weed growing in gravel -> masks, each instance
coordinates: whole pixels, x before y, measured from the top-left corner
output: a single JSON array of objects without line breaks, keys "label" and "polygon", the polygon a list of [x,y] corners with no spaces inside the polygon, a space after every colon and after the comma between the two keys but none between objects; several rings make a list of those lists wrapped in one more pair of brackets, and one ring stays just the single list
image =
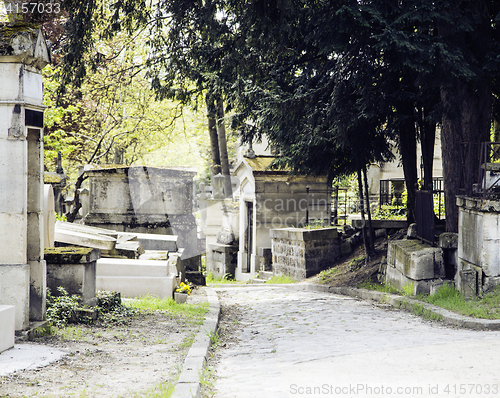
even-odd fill
[{"label": "weed growing in gravel", "polygon": [[218,329],[214,331],[216,332],[211,331],[209,332],[205,331],[207,336],[209,337],[211,343],[212,349],[216,349],[219,344],[219,331]]}]

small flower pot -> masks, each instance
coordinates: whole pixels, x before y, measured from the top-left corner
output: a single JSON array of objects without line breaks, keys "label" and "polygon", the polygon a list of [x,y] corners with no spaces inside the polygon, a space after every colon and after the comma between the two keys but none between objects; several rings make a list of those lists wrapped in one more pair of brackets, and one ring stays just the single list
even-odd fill
[{"label": "small flower pot", "polygon": [[176,302],[177,303],[185,303],[187,299],[188,295],[187,293],[174,292],[174,299]]}]

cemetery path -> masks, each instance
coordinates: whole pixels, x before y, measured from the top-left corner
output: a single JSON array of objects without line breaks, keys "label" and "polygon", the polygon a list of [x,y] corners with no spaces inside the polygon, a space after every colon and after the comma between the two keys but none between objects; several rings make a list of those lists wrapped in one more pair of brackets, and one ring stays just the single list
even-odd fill
[{"label": "cemetery path", "polygon": [[[57,361],[46,366],[33,369],[20,370],[5,376],[0,376],[0,397],[31,397],[35,396],[50,397],[111,397],[142,397],[166,387],[166,382],[175,382],[187,352],[200,326],[192,322],[162,313],[150,313],[136,316],[126,325],[109,327],[75,325],[65,328],[62,335],[44,337],[33,342],[16,344],[15,348],[36,344],[40,346],[63,351],[67,354]],[[194,298],[197,302],[207,300],[204,295]],[[8,350],[1,355],[10,355]]]},{"label": "cemetery path", "polygon": [[498,359],[500,355],[500,332],[477,331],[451,328],[419,318],[409,313],[378,303],[320,292],[302,291],[281,285],[217,286],[222,308],[218,347],[209,363],[213,370],[213,387],[204,389],[203,396],[220,398],[271,397],[319,397],[328,396],[351,397],[405,397],[475,397],[500,395],[500,377],[498,373]]}]

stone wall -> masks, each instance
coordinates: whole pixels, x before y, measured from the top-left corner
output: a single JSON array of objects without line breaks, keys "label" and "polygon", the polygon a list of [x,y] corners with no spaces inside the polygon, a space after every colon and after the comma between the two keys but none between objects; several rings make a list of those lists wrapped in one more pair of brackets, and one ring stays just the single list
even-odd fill
[{"label": "stone wall", "polygon": [[281,229],[271,229],[270,234],[272,241],[272,269],[274,275],[285,275],[299,281],[314,275],[332,266],[340,254],[340,241],[338,237],[337,229],[333,228],[312,229],[292,228],[283,228]]}]

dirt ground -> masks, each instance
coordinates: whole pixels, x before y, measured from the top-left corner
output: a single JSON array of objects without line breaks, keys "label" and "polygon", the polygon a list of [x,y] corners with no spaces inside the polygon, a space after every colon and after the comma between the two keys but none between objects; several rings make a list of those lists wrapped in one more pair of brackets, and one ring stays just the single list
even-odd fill
[{"label": "dirt ground", "polygon": [[[142,397],[155,396],[154,392],[166,387],[168,382],[175,383],[185,357],[199,326],[193,322],[184,320],[161,313],[142,313],[133,316],[126,325],[105,327],[101,326],[71,325],[54,335],[39,338],[34,342],[67,351],[67,355],[55,363],[39,369],[20,371],[0,378],[0,397],[100,397]],[[204,301],[204,292],[197,288],[190,298],[191,302]]]},{"label": "dirt ground", "polygon": [[330,272],[316,275],[305,280],[304,283],[316,283],[331,286],[342,286],[357,287],[359,283],[370,280],[376,283],[378,270],[382,260],[387,256],[387,249],[389,240],[395,240],[402,239],[406,234],[406,229],[391,231],[390,235],[377,239],[374,244],[375,250],[367,264],[364,263],[365,250],[362,244],[355,249],[352,253],[339,259],[336,265],[332,268]]}]

